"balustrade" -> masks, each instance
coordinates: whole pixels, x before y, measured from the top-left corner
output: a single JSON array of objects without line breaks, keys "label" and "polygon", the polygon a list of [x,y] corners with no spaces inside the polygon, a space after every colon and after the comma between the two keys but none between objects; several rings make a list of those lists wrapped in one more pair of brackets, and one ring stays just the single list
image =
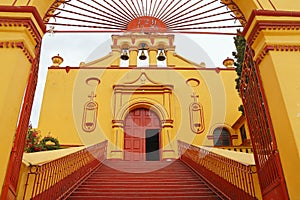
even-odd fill
[{"label": "balustrade", "polygon": [[255,190],[259,190],[259,187],[255,187],[255,181],[257,181],[256,167],[253,165],[248,165],[235,161],[202,148],[180,141],[178,141],[178,146],[181,160],[188,165],[201,176],[204,178],[214,186],[215,186],[218,191],[230,199],[256,199],[261,193]]},{"label": "balustrade", "polygon": [[28,190],[30,183],[33,183],[31,187],[32,189],[31,195],[31,199],[37,200],[39,199],[43,200],[48,199],[62,199],[66,197],[72,190],[76,184],[77,184],[82,180],[101,164],[106,158],[107,141],[88,147],[79,151],[60,158],[46,163],[35,165],[30,165],[30,171],[27,176],[26,187],[23,198],[24,200],[27,195],[25,194],[31,191]]}]

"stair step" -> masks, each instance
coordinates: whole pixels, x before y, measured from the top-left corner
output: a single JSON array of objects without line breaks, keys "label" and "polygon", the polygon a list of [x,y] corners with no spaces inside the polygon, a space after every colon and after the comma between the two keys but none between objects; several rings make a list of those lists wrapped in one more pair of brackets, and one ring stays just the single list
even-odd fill
[{"label": "stair step", "polygon": [[104,188],[106,187],[100,188],[95,188],[87,187],[89,188],[83,187],[81,187],[77,189],[76,192],[187,192],[185,191],[194,192],[203,192],[214,193],[208,188],[201,188],[195,187],[185,188]]},{"label": "stair step", "polygon": [[204,196],[172,196],[156,197],[158,196],[150,197],[136,197],[120,196],[116,198],[117,197],[105,196],[72,196],[68,197],[68,200],[95,200],[102,199],[104,200],[109,199],[128,200],[133,200],[131,199],[138,200],[164,200],[168,199],[177,200],[215,200],[220,200],[220,198],[215,196],[214,197],[210,196],[206,196],[202,195]]},{"label": "stair step", "polygon": [[[184,188],[188,189],[191,188],[195,188],[195,187],[199,189],[205,188],[209,188],[206,185],[202,184],[190,184],[186,185],[178,184],[169,185],[161,184],[157,184],[155,185],[150,185],[151,187],[157,189],[165,187],[166,188],[175,188],[173,189]],[[98,185],[92,184],[88,184],[84,183],[79,187],[82,188],[116,188],[120,188],[120,184],[96,184]],[[137,189],[146,187],[144,186],[146,185],[141,185],[125,184],[121,184],[122,188],[129,188],[127,189],[133,188]]]},{"label": "stair step", "polygon": [[151,197],[158,196],[162,197],[167,196],[186,196],[184,197],[193,196],[209,196],[213,197],[217,196],[213,193],[211,192],[206,192],[198,191],[200,192],[195,191],[177,192],[172,191],[158,192],[114,192],[93,192],[95,191],[89,192],[79,192],[75,191],[72,195],[73,196],[100,196],[98,197],[108,196],[112,197],[113,196],[117,197],[121,196],[134,197]]},{"label": "stair step", "polygon": [[82,183],[77,188],[68,198],[70,200],[79,200],[111,199],[126,200],[133,199],[142,200],[153,199],[157,200],[164,199],[173,199],[177,200],[194,199],[201,199],[214,200],[221,199],[215,192],[208,187],[208,184],[178,160],[172,163],[168,162],[158,161],[151,162],[143,161],[142,162],[114,161],[106,160],[104,164],[94,172]]}]

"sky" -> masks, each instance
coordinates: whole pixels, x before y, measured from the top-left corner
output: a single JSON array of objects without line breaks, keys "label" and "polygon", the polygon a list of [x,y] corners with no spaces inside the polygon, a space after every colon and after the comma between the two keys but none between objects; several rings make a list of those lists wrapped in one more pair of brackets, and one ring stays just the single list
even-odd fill
[{"label": "sky", "polygon": [[[58,54],[65,59],[61,65],[62,67],[67,66],[78,67],[80,62],[85,62],[95,60],[104,56],[110,52],[111,40],[111,34],[101,33],[46,33],[43,38],[39,68],[39,72],[38,83],[35,96],[30,120],[34,128],[38,128],[38,121],[42,100],[48,67],[52,66],[52,57]],[[235,49],[233,37],[232,35],[208,35],[200,34],[196,35],[191,34],[189,35],[177,34],[175,38],[176,53],[196,63],[205,62],[207,67],[211,68],[216,67],[224,67],[222,63],[228,57],[233,57],[232,53]]]}]

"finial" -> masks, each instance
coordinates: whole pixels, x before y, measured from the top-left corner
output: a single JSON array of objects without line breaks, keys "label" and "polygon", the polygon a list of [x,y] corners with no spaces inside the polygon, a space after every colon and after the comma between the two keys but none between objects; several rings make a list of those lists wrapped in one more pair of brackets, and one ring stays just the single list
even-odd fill
[{"label": "finial", "polygon": [[205,62],[202,62],[198,65],[201,66],[199,67],[206,68],[206,63]]},{"label": "finial", "polygon": [[228,57],[223,61],[223,65],[228,68],[230,68],[234,67],[234,60],[231,58]]},{"label": "finial", "polygon": [[53,56],[52,59],[52,63],[53,61],[52,67],[59,67],[62,62],[63,62],[63,58],[61,56],[60,57],[58,53],[57,56]]}]

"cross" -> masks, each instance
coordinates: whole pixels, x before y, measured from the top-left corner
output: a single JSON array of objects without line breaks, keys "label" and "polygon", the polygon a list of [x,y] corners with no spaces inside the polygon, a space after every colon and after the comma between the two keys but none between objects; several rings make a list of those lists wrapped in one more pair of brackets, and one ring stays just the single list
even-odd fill
[{"label": "cross", "polygon": [[95,92],[91,92],[91,94],[87,96],[89,97],[92,102],[93,100],[93,98],[97,96],[93,93]]},{"label": "cross", "polygon": [[198,99],[199,95],[197,95],[193,92],[194,93],[190,96],[194,99],[194,102],[197,102],[197,97]]},{"label": "cross", "polygon": [[140,76],[141,84],[145,84],[146,78],[144,74],[142,74],[141,78]]}]

